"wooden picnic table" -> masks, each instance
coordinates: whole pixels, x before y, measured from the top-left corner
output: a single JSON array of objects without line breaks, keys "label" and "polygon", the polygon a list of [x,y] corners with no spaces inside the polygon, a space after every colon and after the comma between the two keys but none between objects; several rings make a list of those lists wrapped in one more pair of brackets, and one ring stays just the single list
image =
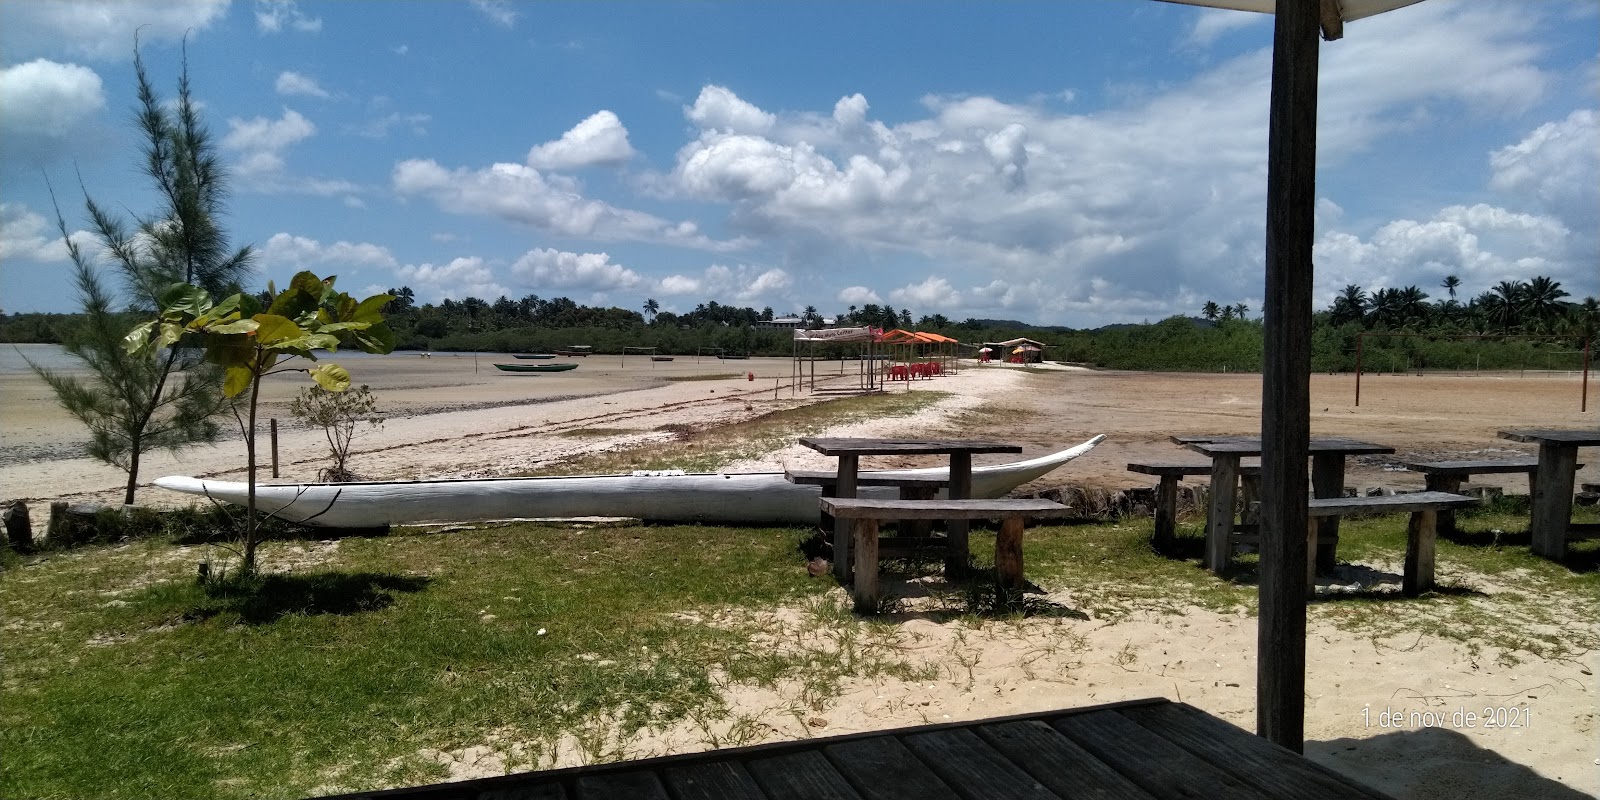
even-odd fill
[{"label": "wooden picnic table", "polygon": [[1519,442],[1539,444],[1538,463],[1532,489],[1530,529],[1533,553],[1551,559],[1565,558],[1567,541],[1576,533],[1587,537],[1600,530],[1600,525],[1573,525],[1571,518],[1578,450],[1582,447],[1600,446],[1600,429],[1576,430],[1531,429],[1499,431],[1499,437]]},{"label": "wooden picnic table", "polygon": [[[1219,575],[1231,561],[1231,536],[1233,531],[1239,461],[1245,457],[1261,456],[1262,441],[1259,437],[1233,436],[1207,438],[1174,436],[1174,442],[1182,438],[1186,447],[1211,457],[1211,500],[1208,510],[1205,566]],[[1309,440],[1312,493],[1315,498],[1336,498],[1344,495],[1345,457],[1360,454],[1393,454],[1395,449],[1387,446],[1338,437],[1316,437]],[[1339,517],[1319,518],[1318,547],[1315,555],[1316,569],[1330,571],[1335,563],[1339,525]]]},{"label": "wooden picnic table", "polygon": [[1249,800],[1383,800],[1388,796],[1186,704],[1153,699],[972,721],[936,724],[495,777],[428,786],[348,794],[324,800],[485,800],[504,798],[596,800],[657,800],[699,798],[722,800],[816,799],[821,800],[956,800],[960,798],[1141,798],[1145,800],[1209,797]]},{"label": "wooden picnic table", "polygon": [[[835,437],[802,437],[798,443],[825,455],[839,457],[836,496],[842,498],[856,498],[860,457],[879,455],[949,455],[950,485],[947,492],[949,499],[967,499],[971,497],[972,479],[972,455],[983,453],[1021,454],[1022,446],[991,441],[890,439]],[[952,519],[948,524],[946,567],[948,574],[955,574],[964,568],[968,550],[968,521]],[[850,531],[848,522],[836,519],[833,540],[834,573],[842,581],[850,581]]]}]

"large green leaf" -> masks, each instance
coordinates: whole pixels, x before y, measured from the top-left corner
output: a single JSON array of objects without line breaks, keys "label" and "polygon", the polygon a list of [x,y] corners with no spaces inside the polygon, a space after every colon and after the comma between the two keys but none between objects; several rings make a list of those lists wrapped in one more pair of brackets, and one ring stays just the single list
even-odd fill
[{"label": "large green leaf", "polygon": [[170,286],[162,293],[160,301],[164,311],[184,313],[195,316],[203,315],[212,304],[209,295],[200,287],[185,283],[178,283]]},{"label": "large green leaf", "polygon": [[148,350],[150,346],[152,331],[158,323],[154,320],[136,325],[123,339],[123,348],[129,355],[138,355]]},{"label": "large green leaf", "polygon": [[372,322],[376,323],[382,320],[381,312],[388,303],[395,299],[395,296],[387,294],[379,294],[367,298],[361,301],[349,318],[352,321]]},{"label": "large green leaf", "polygon": [[258,329],[260,323],[253,319],[240,319],[232,321],[207,326],[205,330],[210,333],[221,334],[245,334]]},{"label": "large green leaf", "polygon": [[272,348],[291,346],[287,343],[306,337],[306,331],[290,319],[276,314],[257,314],[252,320],[259,324],[255,334],[257,346]]},{"label": "large green leaf", "polygon": [[350,373],[337,364],[328,363],[320,365],[308,371],[313,380],[324,389],[333,392],[342,392],[349,388],[351,381]]},{"label": "large green leaf", "polygon": [[249,387],[254,378],[254,374],[248,366],[242,365],[230,365],[226,368],[223,389],[224,396],[231,398],[237,396]]},{"label": "large green leaf", "polygon": [[379,322],[362,330],[356,331],[352,337],[359,349],[367,353],[384,354],[392,352],[397,342],[397,337],[385,322]]}]

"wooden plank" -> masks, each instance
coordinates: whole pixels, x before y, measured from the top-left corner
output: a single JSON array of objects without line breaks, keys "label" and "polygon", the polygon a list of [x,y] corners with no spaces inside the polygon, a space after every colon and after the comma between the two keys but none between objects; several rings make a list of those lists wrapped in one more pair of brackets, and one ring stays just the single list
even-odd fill
[{"label": "wooden plank", "polygon": [[819,499],[822,509],[838,518],[913,519],[998,519],[1008,517],[1061,517],[1070,515],[1070,507],[1049,500],[1014,498],[985,499],[899,500],[868,498],[824,498]]},{"label": "wooden plank", "polygon": [[738,762],[730,760],[698,763],[687,766],[662,769],[662,778],[672,796],[677,800],[763,800],[761,789]]},{"label": "wooden plank", "polygon": [[[931,487],[936,489],[948,486],[950,482],[948,477],[928,476],[886,476],[869,471],[857,473],[857,486]],[[792,483],[807,485],[832,486],[836,484],[838,476],[836,471],[804,471],[790,470],[785,473],[785,479]]]},{"label": "wooden plank", "polygon": [[[476,800],[566,800],[567,795],[559,782],[537,784],[487,790],[477,795]],[[616,797],[619,795],[607,795],[607,797]],[[659,797],[665,798],[664,791]],[[641,797],[644,795],[631,795]]]},{"label": "wooden plank", "polygon": [[823,746],[823,753],[840,773],[853,785],[865,800],[960,800],[959,796],[941,781],[895,736],[883,735]]},{"label": "wooden plank", "polygon": [[1052,800],[1058,797],[1030,775],[986,743],[970,729],[957,729],[906,736],[901,739],[932,771],[964,797]]},{"label": "wooden plank", "polygon": [[1308,514],[1315,517],[1360,513],[1381,514],[1466,508],[1478,505],[1477,498],[1447,493],[1423,491],[1419,492],[1375,497],[1339,498],[1315,498],[1308,501]]},{"label": "wooden plank", "polygon": [[1381,794],[1353,782],[1290,751],[1185,704],[1169,703],[1121,710],[1122,715],[1213,765],[1274,796],[1300,798],[1307,800],[1342,800],[1346,798],[1384,798]]},{"label": "wooden plank", "polygon": [[576,782],[577,800],[626,800],[633,797],[642,800],[670,800],[670,796],[654,771],[643,769],[612,772],[606,774],[580,777]]},{"label": "wooden plank", "polygon": [[1016,764],[1050,790],[1063,797],[1075,800],[1153,800],[1150,795],[1065,736],[1041,721],[1027,721],[978,726],[977,732],[989,745]]},{"label": "wooden plank", "polygon": [[1216,574],[1221,574],[1231,560],[1231,547],[1229,541],[1234,523],[1234,506],[1236,497],[1238,457],[1224,454],[1214,457],[1211,474],[1211,491],[1207,522],[1205,567]]},{"label": "wooden plank", "polygon": [[855,550],[854,581],[852,590],[856,612],[871,613],[876,611],[880,599],[878,567],[879,558],[878,547],[878,533],[879,525],[877,519],[854,519],[851,524],[852,539]]},{"label": "wooden plank", "polygon": [[1127,463],[1127,470],[1138,473],[1162,476],[1196,476],[1209,474],[1211,468],[1209,464],[1193,463],[1160,462],[1156,463]]},{"label": "wooden plank", "polygon": [[1571,518],[1576,467],[1577,446],[1558,440],[1545,439],[1539,443],[1539,468],[1534,481],[1530,526],[1533,552],[1537,555],[1558,560],[1566,556],[1566,531],[1571,522]]},{"label": "wooden plank", "polygon": [[1115,711],[1104,710],[1062,717],[1051,722],[1054,728],[1146,792],[1160,798],[1235,798],[1239,800],[1262,800],[1268,796],[1227,771],[1188,751]]},{"label": "wooden plank", "polygon": [[1408,541],[1404,564],[1402,591],[1404,595],[1415,596],[1434,588],[1435,566],[1435,550],[1437,510],[1421,510],[1413,513],[1408,524]]},{"label": "wooden plank", "polygon": [[1298,753],[1303,749],[1306,612],[1304,532],[1307,524],[1304,471],[1310,445],[1310,353],[1312,306],[1318,64],[1320,19],[1318,3],[1285,1],[1276,5],[1268,135],[1262,401],[1263,469],[1258,627],[1257,733]]},{"label": "wooden plank", "polygon": [[1014,608],[1021,602],[1025,585],[1022,543],[1025,522],[1022,518],[1012,517],[1003,520],[997,535],[995,553],[997,601],[1000,608]]},{"label": "wooden plank", "polygon": [[1528,443],[1540,443],[1551,442],[1574,446],[1600,446],[1600,429],[1570,430],[1535,429],[1531,430],[1504,430],[1499,432],[1499,436],[1510,440]]},{"label": "wooden plank", "polygon": [[860,796],[824,756],[816,750],[747,761],[745,767],[751,776],[771,800],[860,800]]},{"label": "wooden plank", "polygon": [[1402,461],[1401,465],[1410,470],[1432,475],[1450,475],[1465,476],[1485,474],[1531,473],[1536,470],[1538,462],[1535,457],[1513,459],[1468,461]]},{"label": "wooden plank", "polygon": [[825,455],[838,456],[847,454],[860,455],[907,455],[924,454],[929,455],[963,453],[971,454],[986,453],[999,453],[1020,454],[1024,449],[1019,445],[977,440],[935,440],[811,437],[802,437],[798,443]]}]

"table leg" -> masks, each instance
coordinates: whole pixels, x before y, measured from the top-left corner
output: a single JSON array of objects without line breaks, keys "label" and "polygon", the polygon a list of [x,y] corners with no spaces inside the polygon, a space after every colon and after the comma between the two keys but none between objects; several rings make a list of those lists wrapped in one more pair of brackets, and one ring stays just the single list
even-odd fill
[{"label": "table leg", "polygon": [[1176,518],[1178,476],[1172,475],[1162,475],[1158,485],[1155,507],[1154,533],[1152,543],[1157,552],[1168,552],[1175,542],[1176,536]]},{"label": "table leg", "polygon": [[1408,596],[1416,596],[1434,588],[1435,568],[1435,550],[1438,512],[1433,510],[1423,510],[1412,513],[1408,527],[1408,541],[1405,559],[1402,592]]},{"label": "table leg", "polygon": [[1232,551],[1232,536],[1234,525],[1234,509],[1236,498],[1239,455],[1214,455],[1211,476],[1211,494],[1208,512],[1205,567],[1219,576],[1231,561]]},{"label": "table leg", "polygon": [[[932,535],[931,520],[922,519],[903,520],[898,523],[900,535],[914,537],[927,538]],[[899,489],[899,500],[917,500],[922,501],[933,500],[937,492],[935,488],[904,486]]]},{"label": "table leg", "polygon": [[[947,525],[947,546],[945,572],[947,577],[959,576],[965,572],[968,563],[969,549],[969,530],[970,524],[968,520],[948,520]],[[970,499],[972,489],[972,457],[970,453],[958,452],[950,455],[950,484],[948,495],[950,499]]]},{"label": "table leg", "polygon": [[1000,529],[997,536],[995,553],[996,573],[997,609],[1007,610],[1019,607],[1023,596],[1024,584],[1024,573],[1022,543],[1025,520],[1021,517],[1002,518]]},{"label": "table leg", "polygon": [[[1331,454],[1318,453],[1312,456],[1312,482],[1313,496],[1319,498],[1336,498],[1343,496],[1345,476],[1344,455],[1335,453]],[[1314,554],[1316,567],[1319,572],[1331,572],[1336,564],[1336,553],[1339,535],[1340,517],[1335,514],[1320,518],[1318,546]]]},{"label": "table leg", "polygon": [[[1460,476],[1437,474],[1428,474],[1425,478],[1425,487],[1427,491],[1437,491],[1455,494],[1459,493],[1464,478]],[[1444,510],[1438,512],[1436,527],[1438,535],[1451,536],[1456,533],[1454,510]]]},{"label": "table leg", "polygon": [[1566,532],[1571,520],[1573,493],[1576,469],[1577,448],[1546,442],[1540,444],[1538,465],[1533,490],[1530,529],[1533,553],[1551,559],[1563,559],[1566,554]]},{"label": "table leg", "polygon": [[[851,547],[850,525],[846,519],[835,519],[833,541],[833,562],[835,577],[846,584],[850,579],[851,569],[850,553]],[[857,484],[859,457],[853,453],[839,456],[837,487],[837,496],[841,498],[854,498],[857,494]]]},{"label": "table leg", "polygon": [[855,564],[853,584],[853,591],[855,610],[860,613],[875,613],[878,609],[880,599],[878,565],[879,523],[876,519],[862,518],[853,521],[852,530],[855,549]]},{"label": "table leg", "polygon": [[1320,530],[1320,519],[1315,517],[1309,517],[1306,534],[1307,540],[1307,557],[1305,565],[1306,573],[1306,599],[1314,599],[1316,594],[1316,577],[1317,573],[1315,555],[1317,550]]}]

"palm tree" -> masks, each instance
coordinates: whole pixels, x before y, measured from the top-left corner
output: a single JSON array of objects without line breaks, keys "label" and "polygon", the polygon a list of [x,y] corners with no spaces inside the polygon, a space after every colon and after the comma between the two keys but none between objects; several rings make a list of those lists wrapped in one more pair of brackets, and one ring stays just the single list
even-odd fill
[{"label": "palm tree", "polygon": [[644,312],[652,318],[659,312],[660,306],[658,302],[655,299],[651,298],[646,300],[643,306]]},{"label": "palm tree", "polygon": [[1414,323],[1425,324],[1428,317],[1428,307],[1425,302],[1428,296],[1417,287],[1413,285],[1398,291],[1395,297],[1395,311],[1401,326]]},{"label": "palm tree", "polygon": [[1441,284],[1442,288],[1446,288],[1450,300],[1455,300],[1457,295],[1457,288],[1461,285],[1461,281],[1459,277],[1453,274],[1445,276]]},{"label": "palm tree", "polygon": [[1489,294],[1494,298],[1489,305],[1488,311],[1493,319],[1500,324],[1502,331],[1507,333],[1521,321],[1521,313],[1524,303],[1526,285],[1515,281],[1500,281]]},{"label": "palm tree", "polygon": [[1562,297],[1567,297],[1569,293],[1560,288],[1560,283],[1544,276],[1537,276],[1522,286],[1523,292],[1521,309],[1526,320],[1545,330],[1550,330],[1556,321],[1566,313],[1565,305],[1559,301]]},{"label": "palm tree", "polygon": [[1347,322],[1361,322],[1365,318],[1369,302],[1367,294],[1360,286],[1351,284],[1346,286],[1336,297],[1332,309],[1332,321],[1336,324],[1343,324]]},{"label": "palm tree", "polygon": [[809,327],[817,327],[820,323],[820,319],[815,305],[807,305],[804,310],[802,315],[803,323]]},{"label": "palm tree", "polygon": [[1234,306],[1222,306],[1219,316],[1221,321],[1224,322],[1231,321],[1234,317]]},{"label": "palm tree", "polygon": [[1202,309],[1202,315],[1206,320],[1214,321],[1219,317],[1220,309],[1217,303],[1213,301],[1207,301]]},{"label": "palm tree", "polygon": [[1387,288],[1379,288],[1372,293],[1370,302],[1371,316],[1375,322],[1390,327],[1396,327],[1400,321],[1399,308],[1399,291]]},{"label": "palm tree", "polygon": [[1245,303],[1241,302],[1234,305],[1233,307],[1238,318],[1241,320],[1247,319],[1247,314],[1249,310],[1248,306]]}]

